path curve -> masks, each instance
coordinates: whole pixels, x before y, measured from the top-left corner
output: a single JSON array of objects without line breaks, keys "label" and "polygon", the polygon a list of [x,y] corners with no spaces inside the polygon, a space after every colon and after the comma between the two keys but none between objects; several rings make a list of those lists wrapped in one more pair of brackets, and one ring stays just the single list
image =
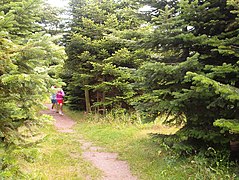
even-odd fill
[{"label": "path curve", "polygon": [[[82,138],[78,140],[81,143],[83,152],[82,154],[84,158],[88,161],[89,161],[103,172],[103,177],[100,179],[105,180],[138,180],[138,178],[137,177],[132,175],[130,171],[130,169],[127,162],[125,161],[118,160],[118,155],[117,153],[113,153],[105,152],[103,148],[101,147],[94,146],[92,143],[87,141]],[[65,115],[60,115],[51,109],[51,104],[46,104],[46,105],[48,109],[43,112],[45,114],[51,115],[56,120],[54,124],[58,131],[68,133],[72,133],[74,132],[72,128],[76,123],[71,119]]]}]

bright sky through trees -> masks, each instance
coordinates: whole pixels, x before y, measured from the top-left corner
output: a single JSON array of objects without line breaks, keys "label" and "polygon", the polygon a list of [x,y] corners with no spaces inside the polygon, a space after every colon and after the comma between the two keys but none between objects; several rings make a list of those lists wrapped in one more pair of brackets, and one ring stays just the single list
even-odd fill
[{"label": "bright sky through trees", "polygon": [[68,0],[47,0],[48,3],[54,6],[64,8],[62,7],[66,7],[68,4]]}]

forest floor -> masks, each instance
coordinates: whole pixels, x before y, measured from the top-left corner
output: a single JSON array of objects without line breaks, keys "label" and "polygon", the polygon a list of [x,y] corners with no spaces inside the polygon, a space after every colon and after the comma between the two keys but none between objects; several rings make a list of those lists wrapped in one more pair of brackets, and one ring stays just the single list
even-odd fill
[{"label": "forest floor", "polygon": [[[82,137],[79,141],[81,145],[81,148],[83,151],[82,155],[85,160],[91,162],[94,166],[102,171],[103,175],[102,179],[105,180],[114,180],[118,179],[123,180],[136,180],[139,179],[131,174],[129,166],[127,162],[118,159],[118,154],[116,153],[112,153],[104,151],[104,148],[96,146],[93,145],[92,142],[87,141]],[[45,110],[44,113],[50,115],[56,120],[54,124],[57,130],[63,133],[74,133],[73,126],[77,123],[65,115],[60,115],[53,110],[51,110],[51,104],[47,104],[48,110]],[[88,179],[87,176],[86,179]]]}]

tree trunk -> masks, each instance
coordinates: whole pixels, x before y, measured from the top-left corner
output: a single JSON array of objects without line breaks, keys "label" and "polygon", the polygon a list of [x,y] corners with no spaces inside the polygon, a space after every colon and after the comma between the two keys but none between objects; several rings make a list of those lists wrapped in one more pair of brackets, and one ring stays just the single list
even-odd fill
[{"label": "tree trunk", "polygon": [[239,162],[239,141],[230,141],[230,148],[231,152],[230,150],[230,155],[229,159],[232,161],[237,162]]},{"label": "tree trunk", "polygon": [[85,99],[86,107],[86,111],[87,113],[91,112],[90,99],[89,93],[89,89],[85,89]]},{"label": "tree trunk", "polygon": [[[97,103],[101,102],[100,101],[100,95],[98,90],[97,92]],[[99,113],[99,110],[100,108],[98,104],[97,109],[97,113]]]},{"label": "tree trunk", "polygon": [[[105,102],[105,92],[103,92],[102,97],[102,101]],[[104,113],[106,113],[106,109],[105,105],[103,105]]]}]

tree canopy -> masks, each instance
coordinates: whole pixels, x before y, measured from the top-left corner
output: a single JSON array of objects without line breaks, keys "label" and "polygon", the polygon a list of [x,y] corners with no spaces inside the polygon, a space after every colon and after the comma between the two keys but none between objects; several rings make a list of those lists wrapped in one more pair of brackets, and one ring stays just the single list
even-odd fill
[{"label": "tree canopy", "polygon": [[[184,127],[176,133],[178,142],[184,142],[179,148],[188,152],[212,147],[217,148],[226,148],[229,142],[236,139],[238,135],[238,83],[238,2],[231,0],[225,1],[217,0],[201,1],[197,0],[163,1],[94,1],[86,0],[84,1],[71,1],[72,24],[69,25],[71,29],[68,35],[68,43],[66,47],[68,58],[65,65],[66,79],[68,83],[70,105],[74,108],[91,110],[91,108],[108,109],[122,108],[127,111],[138,110],[146,122],[154,120],[161,114],[168,114],[165,122],[177,124],[185,123]],[[146,12],[138,10],[146,4],[152,8]],[[175,148],[179,147],[175,142]],[[201,146],[203,142],[205,146]]]}]

